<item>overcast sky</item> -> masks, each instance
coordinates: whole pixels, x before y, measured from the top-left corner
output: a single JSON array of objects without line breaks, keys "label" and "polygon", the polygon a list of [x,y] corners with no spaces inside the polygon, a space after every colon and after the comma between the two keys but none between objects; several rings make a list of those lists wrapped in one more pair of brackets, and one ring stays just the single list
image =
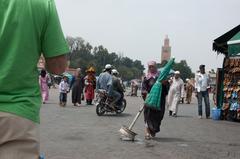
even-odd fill
[{"label": "overcast sky", "polygon": [[223,57],[212,51],[212,41],[239,24],[240,6],[240,0],[55,0],[58,10],[64,34],[75,37],[80,36],[94,46],[102,45],[107,48],[110,52],[123,53],[123,55],[135,60],[141,60],[144,65],[150,60],[155,60],[160,63],[161,57],[161,49],[165,35],[168,35],[172,49],[172,56],[176,56],[176,62],[185,59],[194,72],[200,64],[205,64],[207,69],[221,67]]}]

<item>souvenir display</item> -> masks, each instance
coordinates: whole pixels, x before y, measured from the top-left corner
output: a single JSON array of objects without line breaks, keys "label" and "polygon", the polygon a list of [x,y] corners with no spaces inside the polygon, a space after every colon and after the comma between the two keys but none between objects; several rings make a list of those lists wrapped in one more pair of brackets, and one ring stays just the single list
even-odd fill
[{"label": "souvenir display", "polygon": [[235,57],[233,58],[229,57],[231,58],[226,59],[224,65],[224,76],[223,87],[224,97],[222,111],[222,119],[226,120],[239,121],[240,121],[240,58]]}]

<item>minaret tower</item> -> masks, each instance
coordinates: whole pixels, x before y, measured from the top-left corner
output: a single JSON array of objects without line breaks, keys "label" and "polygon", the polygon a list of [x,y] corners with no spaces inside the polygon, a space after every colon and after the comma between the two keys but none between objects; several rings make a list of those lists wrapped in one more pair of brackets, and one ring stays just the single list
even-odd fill
[{"label": "minaret tower", "polygon": [[169,44],[169,39],[167,35],[166,36],[164,40],[164,45],[162,47],[161,58],[161,62],[166,61],[168,61],[170,59],[171,55],[171,46]]}]

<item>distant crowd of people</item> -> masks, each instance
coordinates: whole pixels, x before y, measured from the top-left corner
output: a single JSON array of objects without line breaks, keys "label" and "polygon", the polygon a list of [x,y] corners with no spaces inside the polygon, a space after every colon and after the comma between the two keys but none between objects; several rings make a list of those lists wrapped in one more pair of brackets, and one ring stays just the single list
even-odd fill
[{"label": "distant crowd of people", "polygon": [[[82,73],[80,68],[77,68],[74,74],[70,80],[68,76],[63,74],[61,81],[59,84],[59,105],[63,107],[65,107],[67,102],[67,95],[71,90],[71,97],[73,105],[74,106],[81,106],[81,100],[85,100],[87,105],[91,105],[94,103],[92,103],[95,97],[95,91],[99,89],[105,89],[108,95],[109,96],[113,97],[114,100],[113,100],[111,105],[115,104],[120,105],[121,101],[123,98],[125,90],[125,88],[123,84],[121,79],[118,77],[119,73],[116,69],[114,69],[112,65],[108,64],[107,64],[104,69],[102,73],[98,76],[97,80],[95,74],[95,68],[91,67],[85,71],[87,75],[84,77]],[[51,79],[49,74],[47,73],[45,69],[40,70],[39,81],[42,97],[42,102],[44,105],[49,98],[49,90],[48,81]]]},{"label": "distant crowd of people", "polygon": [[[79,68],[77,68],[70,80],[69,76],[68,76],[64,74],[63,75],[58,87],[59,87],[59,105],[64,107],[65,105],[66,107],[67,99],[67,95],[70,91],[71,89],[71,97],[73,105],[74,106],[80,106],[82,100],[86,100],[86,104],[88,105],[92,105],[92,102],[94,98],[94,91],[96,87],[96,83],[95,70],[92,66],[90,68],[86,70],[86,74],[85,78],[81,72],[82,70]],[[51,80],[49,73],[48,75],[45,69],[41,69],[39,79],[40,89],[41,87],[42,100],[43,104],[45,104],[49,97],[49,88],[48,81]]]}]

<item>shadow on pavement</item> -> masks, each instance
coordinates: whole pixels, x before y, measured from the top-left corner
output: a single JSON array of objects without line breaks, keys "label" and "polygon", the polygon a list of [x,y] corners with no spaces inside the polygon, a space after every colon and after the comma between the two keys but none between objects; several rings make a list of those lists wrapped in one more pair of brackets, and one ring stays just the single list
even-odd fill
[{"label": "shadow on pavement", "polygon": [[187,141],[181,138],[160,138],[156,137],[151,140],[153,140],[159,142],[187,142]]},{"label": "shadow on pavement", "polygon": [[85,139],[83,137],[79,136],[67,136],[62,139],[73,141],[83,141]]},{"label": "shadow on pavement", "polygon": [[109,114],[111,113],[107,114],[105,114],[100,117],[121,117],[119,118],[123,117],[127,117],[132,116],[132,114],[126,113],[119,114],[113,113]]},{"label": "shadow on pavement", "polygon": [[177,115],[177,118],[195,118],[193,116],[185,115]]}]

